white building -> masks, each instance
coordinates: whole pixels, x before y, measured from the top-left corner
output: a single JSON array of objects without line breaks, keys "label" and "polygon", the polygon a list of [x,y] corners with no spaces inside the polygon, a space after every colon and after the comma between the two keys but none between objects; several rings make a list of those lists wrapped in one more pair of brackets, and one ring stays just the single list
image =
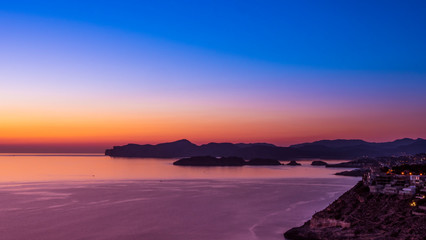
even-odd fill
[{"label": "white building", "polygon": [[420,176],[421,175],[410,175],[410,184],[415,185],[420,185],[422,182]]},{"label": "white building", "polygon": [[399,193],[399,194],[404,195],[414,195],[416,192],[416,186],[408,186],[410,187],[403,188]]}]

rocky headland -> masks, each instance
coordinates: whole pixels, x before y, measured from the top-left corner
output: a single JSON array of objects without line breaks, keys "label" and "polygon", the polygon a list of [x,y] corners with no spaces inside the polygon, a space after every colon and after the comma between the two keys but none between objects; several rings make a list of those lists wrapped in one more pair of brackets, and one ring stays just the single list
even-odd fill
[{"label": "rocky headland", "polygon": [[387,195],[379,193],[370,193],[369,187],[360,182],[340,197],[325,209],[313,215],[313,217],[302,226],[288,230],[284,235],[285,239],[295,240],[350,239],[367,239],[378,240],[399,239],[422,240],[426,239],[426,216],[413,214],[414,209],[411,203],[414,198],[397,195]]},{"label": "rocky headland", "polygon": [[337,175],[344,176],[357,177],[361,177],[370,170],[366,169],[353,169],[355,170],[344,171],[336,173],[334,174]]},{"label": "rocky headland", "polygon": [[376,158],[360,158],[348,162],[344,162],[335,164],[326,164],[325,166],[329,168],[359,168],[372,167],[376,167],[380,166],[380,163],[378,159]]}]

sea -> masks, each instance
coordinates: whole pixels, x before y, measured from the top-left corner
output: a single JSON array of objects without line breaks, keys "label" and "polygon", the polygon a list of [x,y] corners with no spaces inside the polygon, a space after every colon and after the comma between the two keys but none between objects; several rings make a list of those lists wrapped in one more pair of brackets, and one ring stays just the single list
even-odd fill
[{"label": "sea", "polygon": [[[284,239],[283,233],[290,228],[302,225],[316,212],[322,210],[359,181],[359,177],[335,176],[336,172],[348,170],[309,165],[314,159],[297,160],[302,166],[189,167],[172,165],[178,159],[134,158],[115,158],[98,154],[26,154],[2,153],[0,157],[0,240],[40,239],[47,240],[67,239],[170,240],[267,240]],[[332,163],[344,162],[344,160],[323,160]]]}]

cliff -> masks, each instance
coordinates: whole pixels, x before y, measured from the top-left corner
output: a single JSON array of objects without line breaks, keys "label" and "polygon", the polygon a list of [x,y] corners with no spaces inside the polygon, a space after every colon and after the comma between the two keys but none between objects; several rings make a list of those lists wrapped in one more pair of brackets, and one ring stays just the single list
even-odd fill
[{"label": "cliff", "polygon": [[425,239],[426,225],[426,216],[417,216],[412,214],[412,207],[410,207],[411,198],[401,198],[401,196],[395,195],[373,194],[369,192],[369,188],[360,182],[350,190],[340,197],[325,209],[313,215],[312,219],[308,221],[302,226],[291,229],[284,234],[285,238],[292,240],[348,239],[371,239],[375,240],[394,239],[405,239],[418,240]]}]

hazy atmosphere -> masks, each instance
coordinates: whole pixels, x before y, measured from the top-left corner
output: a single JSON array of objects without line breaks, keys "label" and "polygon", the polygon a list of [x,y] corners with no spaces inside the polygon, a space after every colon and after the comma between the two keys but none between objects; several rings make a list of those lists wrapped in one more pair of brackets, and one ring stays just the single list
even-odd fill
[{"label": "hazy atmosphere", "polygon": [[186,138],[197,144],[212,142],[268,142],[283,146],[308,141],[343,138],[373,141],[391,141],[401,137],[426,138],[426,94],[426,26],[425,1],[322,1],[261,1],[157,1],[153,2],[127,1],[115,2],[98,1],[0,1],[0,79],[0,152],[41,152],[103,152],[105,148],[126,143],[156,143]]}]

